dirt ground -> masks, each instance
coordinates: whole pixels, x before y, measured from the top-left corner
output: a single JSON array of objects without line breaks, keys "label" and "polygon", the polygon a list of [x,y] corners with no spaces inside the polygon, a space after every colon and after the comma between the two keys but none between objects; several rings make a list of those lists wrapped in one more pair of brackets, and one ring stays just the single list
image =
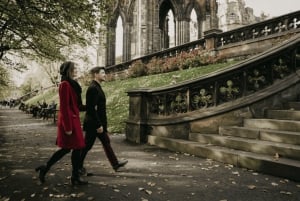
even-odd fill
[{"label": "dirt ground", "polygon": [[70,160],[70,154],[54,165],[47,176],[45,184],[40,184],[34,168],[41,164],[45,164],[48,159],[57,148],[55,144],[56,128],[52,122],[34,118],[16,109],[0,108],[0,201],[7,201],[47,200],[62,201],[72,200],[85,201],[108,201],[112,200],[121,201],[177,201],[181,200],[188,201],[280,201],[300,201],[300,184],[289,180],[259,173],[206,159],[195,157],[187,154],[170,152],[147,144],[139,145],[130,143],[125,140],[125,135],[121,134],[111,136],[112,145],[119,159],[128,159],[128,164],[118,172],[114,172],[110,166],[99,141],[98,140],[86,159],[86,168],[95,175],[83,178],[90,183],[85,186],[70,186],[71,167]]}]

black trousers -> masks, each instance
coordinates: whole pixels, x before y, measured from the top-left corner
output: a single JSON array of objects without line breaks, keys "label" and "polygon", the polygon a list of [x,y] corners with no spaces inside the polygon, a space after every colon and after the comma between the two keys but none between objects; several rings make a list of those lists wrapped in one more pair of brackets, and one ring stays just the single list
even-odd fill
[{"label": "black trousers", "polygon": [[[78,178],[79,176],[78,169],[79,171],[80,161],[80,156],[81,150],[79,149],[76,149],[72,150],[71,158],[72,168],[72,177],[74,177]],[[71,151],[70,149],[66,149],[62,148],[60,149],[54,153],[48,161],[46,165],[46,170],[48,171],[51,167],[52,166],[58,161]]]},{"label": "black trousers", "polygon": [[118,161],[116,156],[112,148],[110,143],[110,139],[106,131],[100,134],[95,130],[87,130],[85,134],[85,141],[86,145],[84,149],[82,149],[81,154],[80,168],[82,168],[84,163],[85,158],[88,152],[93,146],[95,142],[96,138],[98,138],[101,142],[104,149],[106,155],[112,167],[113,167],[118,164]]}]

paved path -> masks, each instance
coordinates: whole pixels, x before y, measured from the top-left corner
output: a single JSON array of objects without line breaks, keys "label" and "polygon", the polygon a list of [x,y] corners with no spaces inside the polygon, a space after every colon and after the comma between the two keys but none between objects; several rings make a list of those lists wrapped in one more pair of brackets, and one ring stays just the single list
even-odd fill
[{"label": "paved path", "polygon": [[89,181],[89,186],[71,187],[69,180],[71,171],[70,155],[66,156],[54,166],[46,177],[46,181],[43,185],[39,184],[35,167],[46,162],[53,152],[57,149],[55,145],[56,128],[51,121],[36,119],[15,109],[1,109],[0,110],[0,201],[50,200],[61,201],[73,200],[86,201],[93,200],[98,201],[126,201],[212,201],[300,201],[300,184],[284,179],[258,173],[249,170],[232,167],[231,165],[221,163],[184,154],[171,152],[155,147],[147,145],[138,145],[125,142],[125,135],[111,135],[112,144],[119,158],[126,158],[130,162],[119,172],[113,172],[104,154],[100,142],[96,143],[86,160],[86,168],[96,175],[84,178]]}]

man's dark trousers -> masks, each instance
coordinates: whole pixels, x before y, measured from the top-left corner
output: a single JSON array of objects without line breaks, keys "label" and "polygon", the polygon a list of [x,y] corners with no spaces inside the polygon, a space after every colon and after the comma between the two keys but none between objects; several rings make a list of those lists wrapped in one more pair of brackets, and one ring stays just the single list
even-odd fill
[{"label": "man's dark trousers", "polygon": [[106,155],[112,167],[113,167],[118,164],[118,161],[116,156],[112,148],[110,143],[110,139],[107,133],[108,132],[99,133],[98,134],[96,130],[89,130],[87,129],[85,133],[85,139],[86,147],[82,150],[81,155],[81,163],[80,169],[81,167],[82,169],[84,160],[88,152],[93,146],[95,142],[96,138],[98,138],[101,142],[104,149]]}]

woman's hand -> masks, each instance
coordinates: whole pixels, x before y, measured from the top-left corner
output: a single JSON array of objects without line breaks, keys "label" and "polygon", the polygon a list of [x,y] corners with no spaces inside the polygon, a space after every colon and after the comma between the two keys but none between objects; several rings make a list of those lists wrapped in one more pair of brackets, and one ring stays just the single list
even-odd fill
[{"label": "woman's hand", "polygon": [[71,135],[72,133],[72,131],[67,131],[65,132],[67,135]]}]

